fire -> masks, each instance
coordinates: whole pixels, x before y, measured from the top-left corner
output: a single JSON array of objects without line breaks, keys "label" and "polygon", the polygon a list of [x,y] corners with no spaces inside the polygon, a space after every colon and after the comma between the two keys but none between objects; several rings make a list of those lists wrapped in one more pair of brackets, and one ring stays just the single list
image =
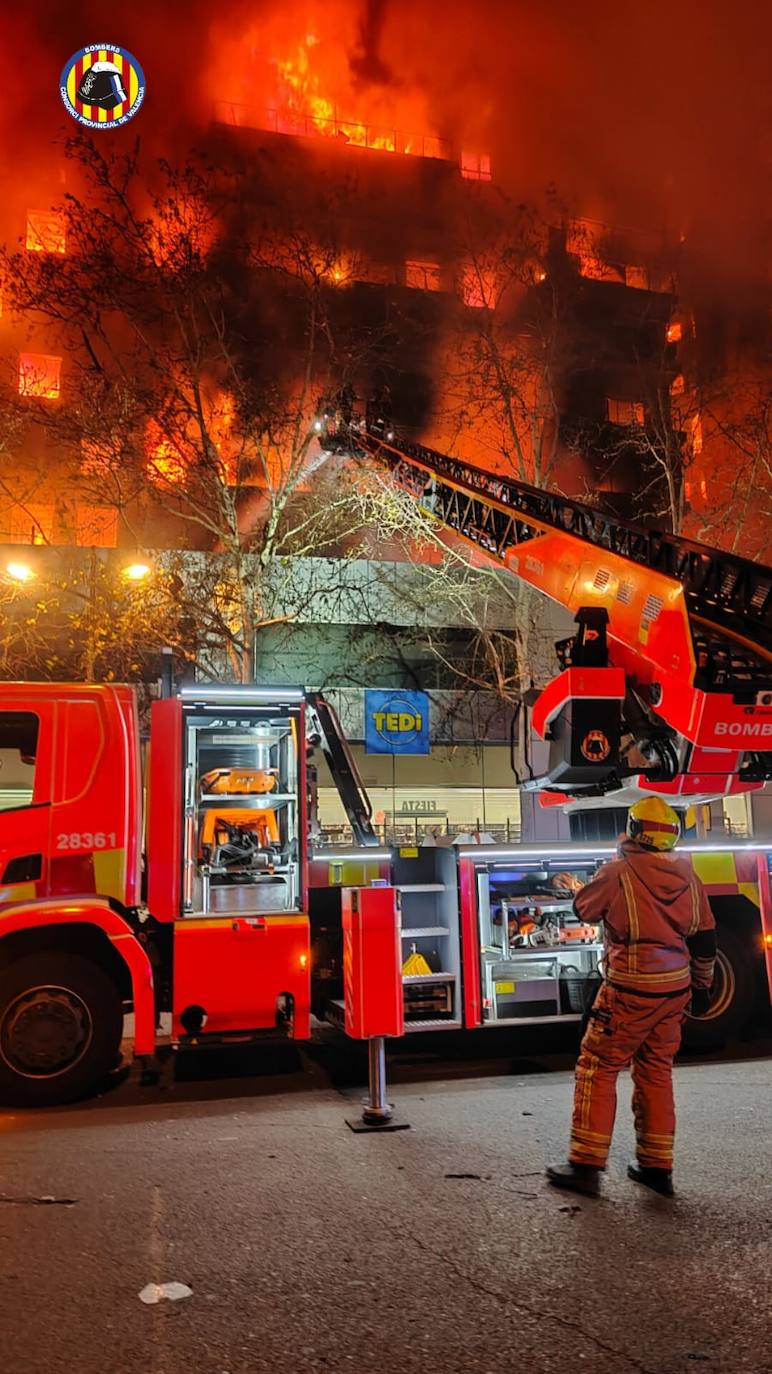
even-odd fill
[{"label": "fire", "polygon": [[163,434],[157,422],[152,419],[148,422],[146,434],[146,451],[147,455],[145,469],[148,479],[156,485],[180,485],[185,481],[189,464],[178,448],[167,435]]},{"label": "fire", "polygon": [[[188,434],[176,439],[163,432],[157,421],[150,419],[146,427],[145,448],[145,469],[148,479],[157,486],[179,486],[188,479],[192,465],[197,462],[196,455],[202,452],[202,436],[196,423],[191,423]],[[199,458],[198,472],[225,486],[234,485],[237,480],[238,458],[238,444],[233,432],[235,409],[233,398],[224,390],[205,407],[207,432],[214,449],[211,462],[207,464]]]},{"label": "fire", "polygon": [[52,211],[29,210],[27,216],[25,246],[27,251],[53,253],[64,255],[66,251],[66,233],[64,217],[60,212]]},{"label": "fire", "polygon": [[[315,31],[298,30],[297,14],[288,7],[261,24],[228,38],[218,46],[206,82],[215,101],[215,116],[222,122],[303,137],[321,137],[367,149],[458,161],[463,177],[484,181],[492,179],[489,155],[470,151],[455,155],[451,143],[433,128],[424,91],[401,80],[354,78],[351,60],[358,43],[356,7],[321,10],[314,19]],[[261,92],[262,107],[255,106],[254,91]]]},{"label": "fire", "polygon": [[19,394],[24,397],[33,397],[53,400],[59,398],[61,387],[61,357],[33,353],[21,353],[19,364]]}]

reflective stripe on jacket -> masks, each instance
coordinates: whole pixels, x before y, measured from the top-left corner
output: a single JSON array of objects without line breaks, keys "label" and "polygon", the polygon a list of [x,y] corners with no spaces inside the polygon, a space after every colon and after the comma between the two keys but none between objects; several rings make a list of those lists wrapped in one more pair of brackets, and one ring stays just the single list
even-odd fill
[{"label": "reflective stripe on jacket", "polygon": [[575,909],[581,920],[592,925],[603,921],[606,950],[606,979],[622,989],[661,994],[686,990],[692,985],[710,987],[713,975],[713,960],[698,960],[693,967],[687,941],[701,931],[713,931],[716,925],[702,884],[686,860],[647,849],[627,839],[620,844],[619,858],[603,866],[592,881],[575,897]]}]

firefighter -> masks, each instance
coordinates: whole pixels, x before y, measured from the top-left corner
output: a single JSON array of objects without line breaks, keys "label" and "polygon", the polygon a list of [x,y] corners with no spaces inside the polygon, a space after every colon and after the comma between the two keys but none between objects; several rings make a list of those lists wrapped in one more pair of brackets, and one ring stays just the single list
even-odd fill
[{"label": "firefighter", "polygon": [[583,922],[604,925],[605,958],[604,979],[590,1016],[577,1064],[568,1164],[548,1166],[547,1177],[554,1186],[596,1196],[607,1160],[616,1110],[616,1082],[620,1070],[632,1064],[637,1161],[627,1166],[630,1179],[671,1197],[675,1116],[671,1070],[689,1003],[694,1014],[704,1013],[710,999],[716,950],[715,923],[702,885],[687,862],[669,855],[681,834],[677,813],[660,798],[650,797],[636,803],[628,812],[627,837],[622,839],[617,859],[605,865],[575,898],[574,908]]}]

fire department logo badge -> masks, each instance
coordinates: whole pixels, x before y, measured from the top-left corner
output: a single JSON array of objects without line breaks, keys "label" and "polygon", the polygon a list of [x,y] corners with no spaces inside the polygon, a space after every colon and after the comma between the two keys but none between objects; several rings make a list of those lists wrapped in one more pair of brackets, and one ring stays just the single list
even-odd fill
[{"label": "fire department logo badge", "polygon": [[133,54],[118,46],[94,44],[83,48],[72,56],[63,68],[60,80],[60,93],[65,109],[78,123],[90,129],[114,128],[128,122],[138,111],[145,97],[145,80],[143,71]]},{"label": "fire department logo badge", "polygon": [[590,730],[581,741],[580,751],[584,758],[591,762],[598,763],[603,762],[609,755],[611,748],[609,740],[602,730]]}]

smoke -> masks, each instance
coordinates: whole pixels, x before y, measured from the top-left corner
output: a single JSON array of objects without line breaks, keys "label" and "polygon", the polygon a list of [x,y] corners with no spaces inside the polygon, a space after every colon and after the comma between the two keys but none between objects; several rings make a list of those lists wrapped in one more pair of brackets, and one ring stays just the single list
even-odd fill
[{"label": "smoke", "polygon": [[359,43],[358,48],[351,58],[351,69],[355,78],[363,84],[389,84],[394,81],[393,71],[385,65],[380,54],[380,44],[388,0],[365,0],[363,13],[359,23]]},{"label": "smoke", "polygon": [[750,274],[768,281],[772,127],[772,89],[767,60],[772,42],[772,9],[746,0],[729,7],[724,0],[649,0],[646,6],[619,5],[618,0],[554,0],[548,5],[497,0],[442,6],[442,13],[413,0],[391,0],[382,35],[381,53],[405,81],[417,82],[427,92],[431,114],[463,142],[491,149],[497,179],[517,195],[532,197],[551,181],[584,213],[619,224],[632,224],[686,236],[704,265],[729,281],[740,281]]},{"label": "smoke", "polygon": [[700,266],[731,287],[768,283],[772,106],[767,57],[772,47],[772,8],[747,0],[728,6],[724,0],[648,0],[647,6],[621,6],[617,0],[555,0],[549,5],[522,0],[431,0],[228,0],[216,7],[204,0],[173,6],[138,0],[107,23],[97,0],[75,0],[67,7],[34,0],[5,21],[0,70],[4,96],[0,125],[7,171],[35,168],[40,180],[54,163],[50,145],[72,128],[58,97],[60,67],[71,53],[88,42],[117,41],[135,53],[147,75],[146,106],[135,122],[99,136],[126,147],[139,134],[152,150],[172,156],[201,138],[215,100],[270,99],[277,63],[303,49],[308,57],[307,83],[345,116],[450,136],[461,147],[491,152],[497,181],[516,197],[534,198],[553,182],[581,214],[685,235]]}]

